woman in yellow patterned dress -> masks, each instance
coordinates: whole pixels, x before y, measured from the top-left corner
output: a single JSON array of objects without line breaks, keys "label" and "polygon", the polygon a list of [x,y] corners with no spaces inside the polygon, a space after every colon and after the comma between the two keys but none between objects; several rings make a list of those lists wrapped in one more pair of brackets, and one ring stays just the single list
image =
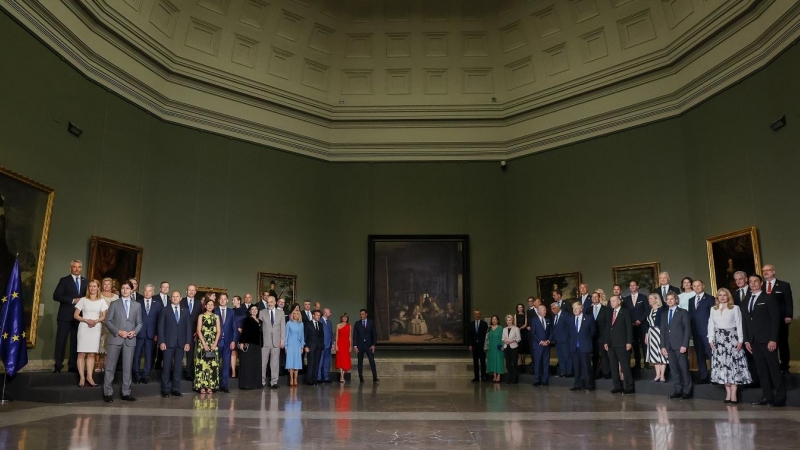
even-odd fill
[{"label": "woman in yellow patterned dress", "polygon": [[198,317],[197,332],[200,341],[196,347],[194,389],[199,391],[202,394],[209,394],[218,389],[219,383],[219,365],[218,343],[221,332],[218,316],[212,312],[216,303],[211,299],[204,299],[204,312]]}]

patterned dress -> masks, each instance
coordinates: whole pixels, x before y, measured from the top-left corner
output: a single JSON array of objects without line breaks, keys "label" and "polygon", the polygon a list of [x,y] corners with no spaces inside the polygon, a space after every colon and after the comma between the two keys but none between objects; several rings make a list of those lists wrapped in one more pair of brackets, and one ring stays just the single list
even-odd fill
[{"label": "patterned dress", "polygon": [[731,310],[721,304],[719,308],[711,310],[708,329],[709,333],[709,341],[715,345],[711,358],[712,362],[711,381],[718,384],[733,384],[740,385],[752,383],[752,377],[748,369],[744,348],[736,349],[737,344],[744,341],[741,312],[739,307],[734,305]]},{"label": "patterned dress", "polygon": [[199,340],[196,347],[195,364],[195,368],[194,389],[198,390],[203,388],[216,390],[219,386],[219,358],[218,349],[213,344],[216,338],[217,330],[217,316],[214,314],[204,314],[200,316],[202,319],[201,332],[203,339],[214,353],[214,359],[204,359],[205,350]]},{"label": "patterned dress", "polygon": [[[653,364],[668,364],[667,358],[661,353],[661,347],[660,345],[661,341],[660,328],[655,326],[655,319],[660,310],[658,309],[652,309],[648,315],[647,320],[649,326],[648,331],[648,341],[646,358],[646,362]],[[667,320],[663,316],[661,320]]]}]

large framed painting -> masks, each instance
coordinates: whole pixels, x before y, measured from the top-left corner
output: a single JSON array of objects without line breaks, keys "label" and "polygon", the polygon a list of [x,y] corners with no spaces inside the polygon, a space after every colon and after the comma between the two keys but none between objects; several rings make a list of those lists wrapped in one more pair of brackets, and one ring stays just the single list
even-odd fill
[{"label": "large framed painting", "polygon": [[55,193],[53,189],[0,166],[0,292],[4,292],[9,279],[15,258],[18,254],[22,288],[23,307],[27,340],[27,346],[31,348],[36,345],[41,290],[50,223]]},{"label": "large framed painting", "polygon": [[756,226],[743,229],[712,237],[706,240],[710,275],[711,292],[714,296],[718,288],[725,287],[733,291],[737,288],[732,275],[738,271],[743,271],[749,274],[761,274],[761,260]]},{"label": "large framed painting", "polygon": [[284,298],[286,306],[295,304],[297,301],[297,275],[268,272],[258,272],[258,288],[253,300],[255,302],[260,301],[262,292],[269,291],[276,299]]},{"label": "large framed painting", "polygon": [[131,278],[140,280],[143,249],[140,247],[93,235],[91,238],[88,280],[96,279],[101,282],[103,278],[111,278],[114,292],[118,293],[121,283]]},{"label": "large framed painting", "polygon": [[557,290],[561,292],[562,296],[562,300],[566,300],[571,302],[577,300],[579,295],[578,290],[579,286],[582,281],[582,276],[580,272],[569,272],[565,273],[558,273],[554,274],[537,276],[537,296],[541,299],[542,303],[547,306],[548,310],[553,300],[552,293]]},{"label": "large framed painting", "polygon": [[218,305],[219,295],[228,293],[227,288],[223,288],[206,286],[196,286],[196,298],[202,299],[208,297],[209,299],[211,294],[216,294],[215,301],[215,305]]},{"label": "large framed painting", "polygon": [[652,292],[658,283],[658,275],[660,272],[660,264],[657,262],[648,262],[628,265],[616,266],[612,267],[612,272],[614,283],[621,285],[623,292],[623,296],[630,295],[629,282],[636,281],[639,287],[639,292],[646,295]]},{"label": "large framed painting", "polygon": [[410,348],[460,346],[465,345],[465,326],[469,321],[470,308],[469,285],[469,241],[467,235],[370,235],[368,239],[368,310],[376,325],[379,344]]}]

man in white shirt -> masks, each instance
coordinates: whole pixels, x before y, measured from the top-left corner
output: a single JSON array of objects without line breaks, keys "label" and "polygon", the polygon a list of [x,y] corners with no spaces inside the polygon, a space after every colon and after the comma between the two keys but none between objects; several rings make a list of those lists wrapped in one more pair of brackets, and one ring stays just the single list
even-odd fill
[{"label": "man in white shirt", "polygon": [[680,295],[680,290],[678,287],[670,285],[670,277],[668,272],[664,271],[659,274],[659,286],[654,291],[660,295],[662,302],[666,303],[665,300],[667,293],[672,292],[676,293],[676,295]]},{"label": "man in white shirt", "polygon": [[676,293],[667,293],[666,301],[669,308],[666,315],[661,318],[660,332],[661,340],[661,353],[668,358],[670,367],[676,379],[673,393],[668,397],[672,399],[692,399],[692,382],[689,370],[688,359],[688,350],[690,334],[690,320],[687,312],[677,307],[678,298]]},{"label": "man in white shirt", "polygon": [[588,287],[586,283],[581,283],[579,286],[579,295],[578,302],[581,304],[583,312],[587,311],[591,305],[591,296],[588,291]]},{"label": "man in white shirt", "polygon": [[733,292],[734,300],[733,298],[734,304],[742,308],[749,298],[750,294],[748,283],[748,276],[746,272],[742,271],[736,271],[733,276],[734,282],[736,283],[737,289]]},{"label": "man in white shirt", "polygon": [[773,265],[769,264],[763,266],[762,271],[764,278],[764,289],[767,294],[771,296],[777,301],[781,318],[780,323],[780,333],[778,343],[778,350],[780,357],[780,365],[781,369],[784,373],[788,373],[790,360],[789,335],[789,326],[793,318],[793,301],[791,287],[788,282],[779,280],[775,277],[776,272]]}]

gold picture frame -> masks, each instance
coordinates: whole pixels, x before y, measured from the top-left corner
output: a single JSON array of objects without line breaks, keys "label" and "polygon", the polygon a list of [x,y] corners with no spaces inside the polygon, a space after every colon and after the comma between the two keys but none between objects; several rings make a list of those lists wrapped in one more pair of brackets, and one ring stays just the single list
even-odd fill
[{"label": "gold picture frame", "polygon": [[537,276],[536,280],[537,286],[537,296],[548,309],[553,300],[552,293],[556,287],[562,294],[562,300],[568,301],[575,301],[578,297],[578,288],[582,281],[582,273],[577,272],[568,272]]},{"label": "gold picture frame", "polygon": [[99,281],[107,277],[115,281],[111,289],[117,292],[121,283],[131,278],[140,280],[143,248],[133,245],[106,238],[92,235],[90,241],[90,254],[87,277],[90,281],[95,279]]},{"label": "gold picture frame", "polygon": [[26,320],[27,348],[35,348],[38,332],[38,323],[44,267],[55,194],[54,189],[0,166],[0,254],[0,282],[0,291],[4,291],[9,278],[15,256],[19,257],[20,269],[22,281],[23,309]]},{"label": "gold picture frame", "polygon": [[262,292],[270,290],[272,281],[276,282],[274,290],[276,299],[284,298],[287,307],[298,302],[297,285],[297,275],[268,272],[258,272],[257,283],[257,290],[253,301],[256,302],[260,301]]},{"label": "gold picture frame", "polygon": [[722,286],[731,289],[737,289],[733,280],[733,274],[737,271],[745,271],[748,275],[755,274],[761,275],[761,260],[757,229],[754,225],[743,229],[711,237],[706,239],[711,288],[712,295],[716,295],[717,289]]},{"label": "gold picture frame", "polygon": [[212,293],[217,294],[217,301],[215,301],[215,305],[218,305],[218,298],[220,294],[228,294],[227,288],[222,288],[206,286],[196,286],[196,290],[197,292],[195,298],[204,299],[207,295]]},{"label": "gold picture frame", "polygon": [[660,262],[648,262],[646,263],[641,263],[617,266],[612,267],[612,274],[614,282],[622,287],[623,295],[630,295],[629,285],[630,281],[636,281],[639,286],[639,292],[646,295],[652,292],[658,282],[658,276],[660,272]]}]

